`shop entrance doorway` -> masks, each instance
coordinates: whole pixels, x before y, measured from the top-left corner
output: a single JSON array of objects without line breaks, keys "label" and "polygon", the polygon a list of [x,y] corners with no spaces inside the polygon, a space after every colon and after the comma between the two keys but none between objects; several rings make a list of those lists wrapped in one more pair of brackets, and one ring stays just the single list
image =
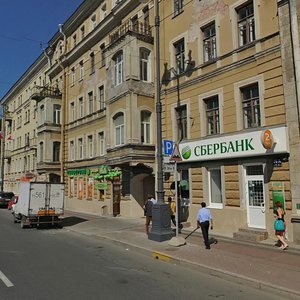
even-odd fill
[{"label": "shop entrance doorway", "polygon": [[113,216],[116,216],[120,214],[120,210],[121,192],[121,183],[119,177],[118,177],[114,179],[113,184]]},{"label": "shop entrance doorway", "polygon": [[249,166],[246,166],[246,189],[247,211],[247,215],[248,227],[263,229],[267,228],[266,227],[265,204],[264,180],[263,169],[263,165],[253,165]]}]

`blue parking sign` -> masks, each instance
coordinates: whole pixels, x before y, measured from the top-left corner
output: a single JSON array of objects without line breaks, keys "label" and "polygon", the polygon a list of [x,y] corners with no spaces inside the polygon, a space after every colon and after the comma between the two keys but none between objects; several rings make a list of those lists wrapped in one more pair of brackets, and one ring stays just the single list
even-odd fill
[{"label": "blue parking sign", "polygon": [[164,154],[167,155],[172,155],[173,148],[173,144],[174,144],[172,140],[164,140],[163,143]]}]

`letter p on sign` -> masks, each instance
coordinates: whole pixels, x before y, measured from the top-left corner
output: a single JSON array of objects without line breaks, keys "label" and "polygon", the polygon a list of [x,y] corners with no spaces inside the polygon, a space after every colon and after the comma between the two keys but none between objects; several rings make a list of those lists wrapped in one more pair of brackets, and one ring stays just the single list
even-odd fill
[{"label": "letter p on sign", "polygon": [[171,140],[164,140],[163,142],[164,154],[167,155],[172,155],[173,147],[173,141]]}]

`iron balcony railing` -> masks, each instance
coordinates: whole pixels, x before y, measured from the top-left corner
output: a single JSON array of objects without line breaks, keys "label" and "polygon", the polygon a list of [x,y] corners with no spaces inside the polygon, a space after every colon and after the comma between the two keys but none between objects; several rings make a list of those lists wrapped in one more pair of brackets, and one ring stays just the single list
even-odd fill
[{"label": "iron balcony railing", "polygon": [[31,91],[31,99],[38,101],[40,101],[47,97],[52,98],[60,98],[61,96],[61,91],[60,93],[59,89],[55,89],[50,87],[44,86],[34,86]]},{"label": "iron balcony railing", "polygon": [[134,35],[138,38],[150,43],[153,43],[153,38],[150,25],[146,22],[143,22],[128,20],[109,36],[110,45],[114,44],[116,42],[121,38],[128,34],[130,35]]}]

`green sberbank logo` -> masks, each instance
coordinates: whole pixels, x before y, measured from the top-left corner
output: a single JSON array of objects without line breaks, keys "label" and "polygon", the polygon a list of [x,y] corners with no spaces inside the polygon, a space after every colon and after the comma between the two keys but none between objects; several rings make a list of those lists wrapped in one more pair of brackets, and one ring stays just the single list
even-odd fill
[{"label": "green sberbank logo", "polygon": [[185,159],[189,159],[191,156],[191,148],[189,146],[185,146],[182,150],[182,157]]}]

